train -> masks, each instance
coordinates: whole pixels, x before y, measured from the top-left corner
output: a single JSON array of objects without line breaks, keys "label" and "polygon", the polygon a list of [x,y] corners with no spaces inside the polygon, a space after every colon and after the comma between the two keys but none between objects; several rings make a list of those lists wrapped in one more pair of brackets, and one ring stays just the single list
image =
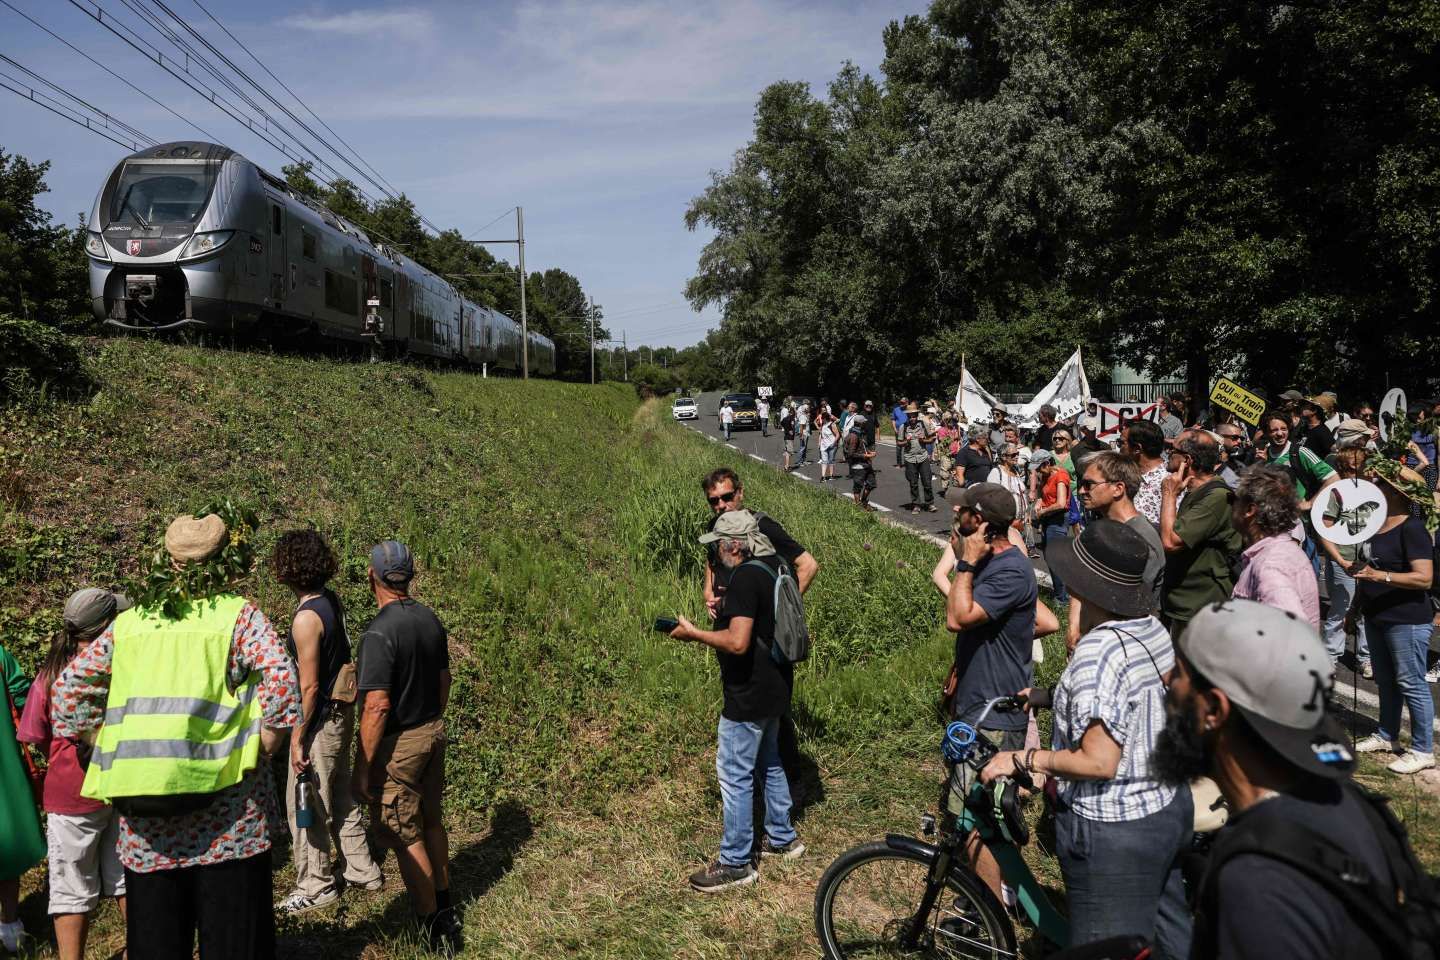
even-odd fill
[{"label": "train", "polygon": [[[106,179],[89,216],[86,242],[92,309],[98,321],[128,331],[162,332],[188,329],[234,337],[247,334],[314,337],[366,346],[376,354],[460,363],[500,374],[522,372],[522,326],[503,313],[468,300],[442,278],[224,145],[185,140],[147,148],[121,160]],[[529,374],[551,376],[556,370],[555,344],[548,338],[531,331],[528,335]]]}]

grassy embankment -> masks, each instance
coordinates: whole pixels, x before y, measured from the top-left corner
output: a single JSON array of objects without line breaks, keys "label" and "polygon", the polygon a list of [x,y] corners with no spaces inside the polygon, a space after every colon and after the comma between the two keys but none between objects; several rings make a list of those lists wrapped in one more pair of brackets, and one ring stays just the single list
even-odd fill
[{"label": "grassy embankment", "polygon": [[[312,523],[329,535],[345,561],[339,585],[356,628],[371,608],[364,589],[365,549],[391,535],[413,544],[422,564],[416,592],[451,626],[458,684],[451,709],[448,802],[457,895],[466,919],[470,955],[533,957],[814,957],[810,910],[815,881],[833,856],[855,842],[911,826],[934,801],[938,772],[932,706],[949,652],[939,602],[928,581],[934,548],[820,493],[666,423],[660,409],[638,406],[627,387],[484,380],[471,375],[110,341],[88,347],[102,389],[89,403],[8,411],[0,444],[0,639],[32,665],[66,593],[77,585],[120,583],[175,513],[224,494],[251,502],[262,514],[264,545],[288,527]],[[712,746],[720,692],[712,657],[649,631],[654,616],[680,611],[696,617],[701,553],[694,539],[705,518],[696,479],[719,462],[742,470],[750,503],[778,516],[823,564],[807,603],[817,651],[799,673],[796,715],[811,767],[801,793],[799,826],[812,852],[797,864],[766,868],[763,883],[731,896],[701,899],[684,889],[684,876],[716,850],[720,825]],[[407,957],[404,898],[391,860],[384,893],[347,895],[343,906],[281,925],[284,956]],[[262,566],[243,588],[284,626],[292,601]],[[41,872],[27,876],[24,914],[31,929],[46,932]],[[102,947],[121,943],[113,908],[106,907],[98,935]],[[1032,863],[1056,880],[1053,863],[1032,848]],[[1420,828],[1432,838],[1437,817],[1428,805]],[[1041,676],[1054,677],[1061,660],[1053,648]],[[288,867],[276,879],[277,898],[290,880]]]}]

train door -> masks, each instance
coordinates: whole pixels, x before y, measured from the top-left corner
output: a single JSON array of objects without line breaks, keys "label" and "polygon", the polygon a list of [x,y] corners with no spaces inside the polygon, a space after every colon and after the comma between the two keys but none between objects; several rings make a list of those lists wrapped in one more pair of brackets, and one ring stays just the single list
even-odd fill
[{"label": "train door", "polygon": [[367,336],[379,339],[386,333],[379,292],[379,281],[376,263],[373,257],[362,251],[360,254],[363,306],[361,314],[364,319],[363,332]]},{"label": "train door", "polygon": [[268,250],[268,297],[271,306],[279,308],[284,303],[287,286],[286,277],[285,210],[283,205],[270,199]]}]

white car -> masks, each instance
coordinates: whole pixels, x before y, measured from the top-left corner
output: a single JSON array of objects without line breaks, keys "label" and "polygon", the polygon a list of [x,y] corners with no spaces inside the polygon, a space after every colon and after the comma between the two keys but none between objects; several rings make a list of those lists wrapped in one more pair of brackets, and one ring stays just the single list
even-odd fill
[{"label": "white car", "polygon": [[672,407],[672,415],[675,420],[698,419],[698,409],[695,400],[689,397],[680,397],[675,400]]}]

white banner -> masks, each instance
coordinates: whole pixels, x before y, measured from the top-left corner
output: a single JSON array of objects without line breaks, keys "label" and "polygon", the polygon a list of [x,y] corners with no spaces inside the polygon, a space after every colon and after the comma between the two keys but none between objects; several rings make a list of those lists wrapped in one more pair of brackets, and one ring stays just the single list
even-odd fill
[{"label": "white banner", "polygon": [[1081,351],[1077,348],[1055,376],[1031,401],[1016,409],[1011,408],[1011,416],[1021,428],[1035,428],[1040,425],[1039,408],[1047,403],[1057,409],[1057,420],[1064,421],[1083,412],[1091,393],[1081,358]]},{"label": "white banner", "polygon": [[1140,403],[1116,404],[1097,403],[1100,424],[1096,437],[1101,440],[1118,440],[1123,426],[1126,422],[1139,418],[1152,421],[1158,424],[1161,414],[1159,402],[1152,402],[1148,404]]},{"label": "white banner", "polygon": [[1000,402],[981,386],[969,370],[965,369],[963,373],[963,384],[957,388],[956,404],[970,423],[990,423],[992,410],[997,407],[1006,410],[1006,405]]}]

